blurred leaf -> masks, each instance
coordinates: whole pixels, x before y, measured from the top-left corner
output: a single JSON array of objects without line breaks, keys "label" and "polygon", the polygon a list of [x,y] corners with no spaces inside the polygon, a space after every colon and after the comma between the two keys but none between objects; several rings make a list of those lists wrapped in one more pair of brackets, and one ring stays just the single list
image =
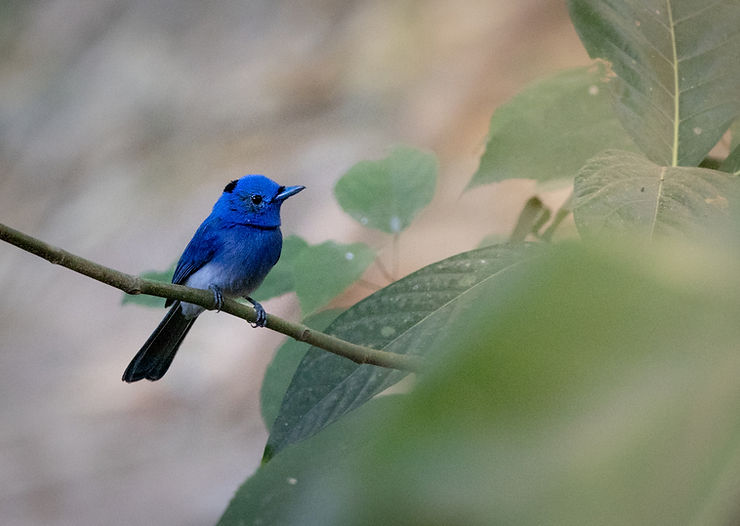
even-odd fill
[{"label": "blurred leaf", "polygon": [[725,172],[730,173],[736,176],[740,174],[740,145],[738,145],[728,156],[722,163],[720,169]]},{"label": "blurred leaf", "polygon": [[612,2],[601,0],[569,0],[570,16],[580,37],[590,56],[608,60],[616,76],[611,83],[617,103],[616,110],[620,119],[635,141],[651,160],[660,165],[697,166],[740,113],[740,4],[735,0],[715,0],[708,2],[693,0],[667,0],[663,1],[627,0]]},{"label": "blurred leaf", "polygon": [[364,428],[363,422],[374,421],[397,405],[401,395],[384,396],[369,402],[352,414],[334,424],[317,436],[291,447],[268,464],[264,464],[237,491],[216,526],[242,526],[246,524],[260,524],[273,526],[286,525],[300,525],[304,523],[304,518],[290,517],[292,509],[281,504],[285,502],[293,503],[296,496],[303,491],[303,486],[312,482],[306,472],[317,467],[314,454],[318,449],[325,453],[329,448],[338,453],[332,462],[333,466],[340,469],[351,462],[350,452],[356,451],[363,446],[363,432],[365,436],[373,430]]},{"label": "blurred leaf", "polygon": [[715,170],[720,170],[721,165],[723,160],[713,157],[706,157],[699,163],[698,167],[710,169]]},{"label": "blurred leaf", "polygon": [[406,147],[398,147],[392,151],[389,157],[379,161],[363,161],[353,166],[337,183],[334,190],[338,202],[345,211],[363,225],[393,234],[398,233],[407,228],[419,211],[430,203],[434,194],[437,179],[438,163],[434,154]]},{"label": "blurred leaf", "polygon": [[283,244],[281,255],[279,261],[268,274],[260,287],[256,290],[256,296],[261,301],[265,301],[269,299],[295,290],[294,269],[295,262],[303,251],[308,247],[308,243],[298,236],[293,235],[285,238]]},{"label": "blurred leaf", "polygon": [[[135,295],[130,295],[124,293],[122,297],[122,304],[131,303],[149,307],[153,307],[160,308],[164,307],[165,299],[153,296],[143,294]],[[152,280],[170,283],[176,267],[176,262],[168,269],[164,271],[149,271],[139,274],[139,277]]]},{"label": "blurred leaf", "polygon": [[468,185],[468,188],[512,178],[526,178],[541,181],[551,181],[566,178],[571,180],[587,159],[607,148],[636,149],[635,145],[620,124],[612,108],[606,84],[606,71],[603,64],[597,63],[592,66],[567,70],[531,85],[495,111],[492,117],[486,148],[477,171]]},{"label": "blurred leaf", "polygon": [[488,247],[494,245],[499,245],[506,244],[508,240],[508,236],[502,234],[494,233],[486,236],[481,240],[477,246],[477,248],[481,248]]},{"label": "blurred leaf", "polygon": [[[450,314],[465,307],[483,283],[489,284],[487,291],[506,281],[508,273],[520,264],[541,254],[541,248],[533,244],[493,246],[467,252],[428,266],[386,287],[358,303],[338,317],[328,328],[326,332],[358,344],[401,354],[428,355],[431,342],[450,329],[448,321]],[[290,384],[265,450],[265,459],[269,459],[287,445],[303,440],[405,377],[407,372],[359,364],[317,348],[312,348],[305,356]]]},{"label": "blurred leaf", "polygon": [[675,234],[701,236],[714,227],[725,224],[729,221],[731,211],[737,208],[739,200],[740,181],[723,172],[699,168],[669,167],[657,166],[639,155],[627,152],[607,151],[589,161],[576,177],[574,211],[575,221],[582,236],[592,238],[616,233],[623,234],[627,232],[651,239],[660,236]]},{"label": "blurred leaf", "polygon": [[740,146],[740,117],[733,122],[730,128],[731,140],[730,145],[730,149],[734,150],[735,149]]},{"label": "blurred leaf", "polygon": [[360,278],[369,265],[374,261],[375,255],[371,248],[364,244],[358,243],[344,245],[329,241],[317,245],[313,245],[303,249],[293,263],[295,286],[303,314],[309,314],[324,306],[331,300]]},{"label": "blurred leaf", "polygon": [[[282,400],[294,374],[299,364],[310,347],[308,344],[289,338],[277,351],[266,371],[260,392],[261,414],[269,432],[279,411]],[[305,319],[302,323],[317,331],[324,331],[329,324],[343,311],[339,309],[331,309],[316,314]]]},{"label": "blurred leaf", "polygon": [[737,482],[740,478],[740,361],[736,346],[740,338],[740,269],[737,255],[691,245],[597,249],[571,244],[513,270],[502,283],[485,283],[469,309],[450,312],[450,330],[441,332],[429,351],[445,357],[405,396],[374,401],[301,444],[289,447],[242,486],[220,524],[252,522],[314,526],[385,524],[436,525],[544,524],[553,525],[691,524],[717,526],[737,523]]}]

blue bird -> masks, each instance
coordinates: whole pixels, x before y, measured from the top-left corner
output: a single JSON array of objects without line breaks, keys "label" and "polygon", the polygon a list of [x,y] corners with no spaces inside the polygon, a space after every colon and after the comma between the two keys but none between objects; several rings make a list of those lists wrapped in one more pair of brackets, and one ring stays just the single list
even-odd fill
[{"label": "blue bird", "polygon": [[[226,185],[211,213],[199,227],[180,258],[171,283],[213,291],[216,303],[220,307],[224,295],[245,298],[252,303],[257,313],[257,319],[253,326],[265,326],[266,314],[262,306],[249,296],[261,283],[280,257],[282,246],[282,235],[280,229],[280,208],[285,199],[303,190],[304,186],[281,186],[263,175],[247,175]],[[126,382],[134,382],[145,378],[152,381],[160,379],[167,371],[181,343],[197,318],[205,309],[197,305],[167,299],[165,306],[173,305],[164,318],[127,367],[121,379]]]}]

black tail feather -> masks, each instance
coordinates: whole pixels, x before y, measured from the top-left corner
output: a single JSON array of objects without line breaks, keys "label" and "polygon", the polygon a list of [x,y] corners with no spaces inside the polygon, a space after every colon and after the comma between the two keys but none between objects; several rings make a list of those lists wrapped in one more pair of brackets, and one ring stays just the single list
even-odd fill
[{"label": "black tail feather", "polygon": [[155,381],[161,378],[168,370],[176,353],[184,338],[192,326],[196,318],[186,318],[182,313],[179,300],[177,301],[129,364],[122,377],[123,382],[134,382],[144,379]]}]

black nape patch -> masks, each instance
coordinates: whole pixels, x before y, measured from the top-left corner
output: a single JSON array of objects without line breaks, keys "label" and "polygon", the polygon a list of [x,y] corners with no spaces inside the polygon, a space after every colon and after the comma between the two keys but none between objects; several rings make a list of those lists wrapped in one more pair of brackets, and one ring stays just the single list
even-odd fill
[{"label": "black nape patch", "polygon": [[230,193],[233,191],[237,184],[238,180],[233,180],[225,186],[224,191],[224,193]]}]

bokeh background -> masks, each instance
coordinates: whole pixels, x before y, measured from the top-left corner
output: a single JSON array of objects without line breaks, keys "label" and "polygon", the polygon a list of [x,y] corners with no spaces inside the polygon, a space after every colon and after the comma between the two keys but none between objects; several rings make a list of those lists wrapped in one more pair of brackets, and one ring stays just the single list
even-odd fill
[{"label": "bokeh background", "polygon": [[[310,242],[363,240],[390,259],[390,241],[383,234],[364,231],[339,209],[332,196],[333,183],[355,162],[384,157],[395,144],[408,144],[436,152],[440,160],[440,177],[434,202],[400,238],[400,275],[476,245],[488,234],[508,235],[535,183],[509,182],[462,192],[478,165],[492,111],[529,82],[558,70],[589,62],[569,21],[564,0],[317,0],[309,2],[264,0],[205,2],[197,0],[8,0],[0,5],[0,221],[125,273],[168,268],[175,260],[228,181],[247,173],[264,173],[284,184],[304,184],[309,188],[283,207],[284,234],[299,234]],[[126,385],[119,380],[122,371],[164,312],[121,303],[121,293],[0,243],[0,524],[157,524],[198,525],[215,523],[239,484],[257,468],[267,434],[258,412],[260,379],[281,337],[224,315],[203,315],[189,336],[169,374],[161,382]],[[287,296],[266,303],[267,310],[295,320],[300,316],[294,297]],[[336,302],[346,305],[371,290],[356,286]],[[369,280],[383,279],[371,269]]]}]

